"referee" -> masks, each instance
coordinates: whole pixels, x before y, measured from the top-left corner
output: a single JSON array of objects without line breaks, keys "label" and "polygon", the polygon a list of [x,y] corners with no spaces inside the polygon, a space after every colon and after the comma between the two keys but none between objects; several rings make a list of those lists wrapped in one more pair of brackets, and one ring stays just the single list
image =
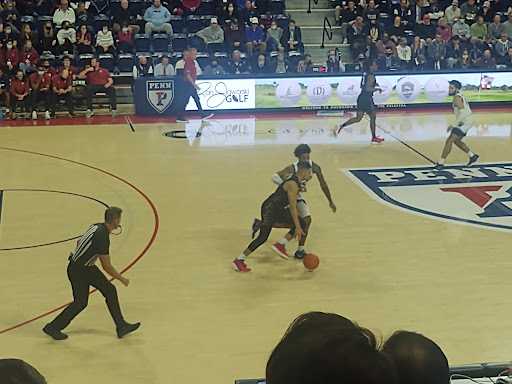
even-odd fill
[{"label": "referee", "polygon": [[109,236],[112,231],[120,227],[122,209],[116,207],[109,207],[105,212],[105,222],[92,225],[79,240],[75,251],[70,254],[67,272],[73,290],[74,301],[66,308],[50,323],[43,328],[44,332],[56,340],[64,340],[69,336],[60,331],[68,326],[73,319],[88,305],[89,289],[91,285],[99,290],[105,298],[108,308],[117,328],[117,334],[119,338],[139,328],[140,323],[131,324],[126,322],[122,315],[115,286],[108,280],[95,264],[99,257],[103,269],[112,277],[122,282],[125,286],[129,285],[130,280],[124,277],[112,266],[109,253],[110,240]]}]

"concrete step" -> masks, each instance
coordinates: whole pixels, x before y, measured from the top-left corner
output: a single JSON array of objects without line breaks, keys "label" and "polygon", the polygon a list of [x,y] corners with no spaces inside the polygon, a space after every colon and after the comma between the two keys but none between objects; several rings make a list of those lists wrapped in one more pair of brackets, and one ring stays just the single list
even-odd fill
[{"label": "concrete step", "polygon": [[326,60],[327,54],[330,49],[334,49],[338,48],[341,56],[342,62],[352,62],[352,58],[350,50],[350,46],[347,44],[325,44],[324,48],[320,48],[320,44],[309,44],[305,46],[305,52],[311,55],[315,65],[320,65]]},{"label": "concrete step", "polygon": [[316,9],[309,13],[305,10],[295,10],[289,11],[293,20],[295,20],[297,25],[301,27],[310,26],[323,26],[323,22],[325,17],[327,17],[331,23],[331,25],[334,25],[334,10],[330,9]]},{"label": "concrete step", "polygon": [[[316,27],[305,27],[301,28],[302,32],[302,42],[305,44],[316,44],[320,45],[322,41],[323,28],[321,25]],[[340,31],[341,27],[332,27],[332,40],[328,39],[327,34],[325,37],[325,43],[334,44],[341,44],[343,43]]]}]

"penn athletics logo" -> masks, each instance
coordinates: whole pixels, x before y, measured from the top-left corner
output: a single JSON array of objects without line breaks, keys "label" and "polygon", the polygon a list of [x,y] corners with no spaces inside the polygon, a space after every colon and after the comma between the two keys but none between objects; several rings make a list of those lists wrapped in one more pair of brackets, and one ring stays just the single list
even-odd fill
[{"label": "penn athletics logo", "polygon": [[163,113],[168,109],[172,102],[174,98],[174,80],[161,80],[159,81],[148,81],[146,84],[147,90],[146,88],[147,99],[151,106],[159,113]]},{"label": "penn athletics logo", "polygon": [[490,229],[512,231],[512,162],[504,163],[489,163],[469,168],[464,166],[449,166],[440,172],[434,172],[431,167],[386,168],[378,169],[341,169],[345,174],[373,198],[383,204],[415,214],[426,216],[440,220],[451,221],[466,225],[480,226]]}]

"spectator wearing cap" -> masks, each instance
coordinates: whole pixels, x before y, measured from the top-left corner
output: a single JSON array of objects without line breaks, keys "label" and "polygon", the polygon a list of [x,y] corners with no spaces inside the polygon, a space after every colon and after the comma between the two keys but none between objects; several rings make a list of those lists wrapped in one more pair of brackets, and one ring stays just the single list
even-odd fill
[{"label": "spectator wearing cap", "polygon": [[258,50],[260,52],[265,52],[267,47],[266,43],[262,40],[264,39],[263,30],[258,24],[258,18],[254,17],[250,19],[250,26],[246,27],[246,31],[245,29],[247,43],[246,44],[248,54],[252,54],[254,50]]},{"label": "spectator wearing cap", "polygon": [[59,52],[62,54],[66,53],[69,54],[73,54],[74,46],[76,42],[76,32],[74,28],[71,28],[69,21],[65,20],[62,24],[62,27],[57,34],[57,38],[59,45]]},{"label": "spectator wearing cap", "polygon": [[173,30],[170,23],[171,17],[169,10],[161,5],[161,0],[153,0],[153,4],[145,11],[144,18],[146,22],[145,29],[145,33],[148,37],[154,32],[164,32],[169,35],[173,35]]},{"label": "spectator wearing cap", "polygon": [[469,40],[471,36],[471,32],[470,27],[465,21],[465,15],[461,14],[459,18],[456,22],[452,27],[452,36],[459,36],[459,39],[460,37],[462,43],[466,44]]},{"label": "spectator wearing cap", "polygon": [[22,71],[26,74],[28,72],[32,72],[36,71],[37,67],[36,67],[40,57],[37,51],[33,47],[32,43],[29,39],[28,41],[26,41],[23,49],[19,53],[19,66]]},{"label": "spectator wearing cap", "polygon": [[494,45],[492,42],[491,36],[489,35],[487,35],[484,40],[482,44],[482,51],[489,49],[493,57],[495,57],[495,54]]},{"label": "spectator wearing cap", "polygon": [[281,41],[282,46],[288,51],[294,50],[303,51],[303,45],[302,41],[301,28],[297,26],[294,20],[290,20],[288,27],[284,29],[283,34]]},{"label": "spectator wearing cap", "polygon": [[244,25],[249,26],[252,24],[251,19],[255,19],[253,18],[259,19],[260,15],[258,11],[254,8],[254,4],[249,0],[247,0],[246,2],[245,0],[244,8],[239,12],[240,16],[240,20]]},{"label": "spectator wearing cap", "polygon": [[64,21],[68,21],[70,24],[74,24],[76,20],[76,16],[74,10],[69,7],[69,3],[68,0],[61,0],[60,4],[62,4],[60,6],[55,12],[53,16],[53,23],[60,27]]},{"label": "spectator wearing cap", "polygon": [[431,42],[435,37],[436,33],[437,33],[435,25],[430,21],[430,16],[426,13],[423,18],[423,23],[419,24],[417,24],[416,28],[416,32],[418,36],[425,41],[427,45],[431,43]]},{"label": "spectator wearing cap", "polygon": [[500,40],[497,41],[495,45],[495,49],[496,53],[497,61],[499,64],[503,64],[507,62],[508,50],[512,47],[512,43],[509,39],[508,41],[508,36],[504,31],[501,35]]},{"label": "spectator wearing cap", "polygon": [[185,15],[186,16],[199,14],[200,12],[200,4],[201,4],[200,0],[182,0],[182,8]]},{"label": "spectator wearing cap", "polygon": [[461,15],[464,15],[468,24],[470,25],[474,23],[475,21],[476,15],[478,11],[478,7],[475,3],[475,0],[469,0],[465,2],[460,6]]},{"label": "spectator wearing cap", "polygon": [[59,100],[64,99],[70,117],[75,117],[73,101],[72,86],[72,80],[73,74],[67,69],[63,69],[59,74],[53,77],[52,82],[53,97],[52,101],[51,112],[51,117],[54,118],[55,116],[56,104],[58,104]]},{"label": "spectator wearing cap", "polygon": [[478,16],[477,19],[476,23],[472,24],[470,28],[472,37],[476,37],[481,41],[483,41],[487,35],[487,25],[485,24],[482,16]]},{"label": "spectator wearing cap", "polygon": [[477,12],[477,17],[480,16],[482,17],[485,24],[487,25],[493,22],[494,17],[496,13],[491,9],[491,5],[489,1],[485,1],[483,4],[482,8]]},{"label": "spectator wearing cap", "polygon": [[441,35],[442,39],[445,43],[447,43],[451,40],[452,36],[452,31],[451,27],[447,25],[447,19],[443,17],[439,19],[438,24],[436,31]]},{"label": "spectator wearing cap", "polygon": [[155,66],[154,71],[154,75],[155,77],[164,76],[168,77],[173,76],[175,75],[175,71],[173,66],[169,62],[169,58],[166,54],[161,57],[161,62]]},{"label": "spectator wearing cap", "polygon": [[138,59],[137,63],[134,65],[132,73],[134,78],[137,78],[143,76],[148,76],[153,75],[153,67],[151,63],[146,59],[148,58],[144,56],[140,56]]},{"label": "spectator wearing cap", "polygon": [[196,35],[202,38],[208,49],[210,53],[222,51],[224,46],[224,31],[219,27],[217,18],[210,18],[210,26],[203,29],[196,33]]},{"label": "spectator wearing cap", "polygon": [[267,30],[267,39],[266,41],[268,49],[270,52],[284,49],[282,45],[281,46],[281,41],[283,34],[283,29],[279,27],[278,26],[276,21],[272,20],[270,29]]},{"label": "spectator wearing cap", "polygon": [[445,9],[445,17],[449,26],[451,26],[455,23],[456,23],[460,16],[461,12],[459,7],[458,6],[458,0],[453,0],[450,6]]},{"label": "spectator wearing cap", "polygon": [[106,53],[115,54],[115,49],[113,36],[107,24],[104,24],[98,32],[96,36],[96,49],[98,53]]},{"label": "spectator wearing cap", "polygon": [[210,63],[205,69],[203,75],[206,77],[212,77],[223,76],[225,73],[224,69],[218,64],[218,62],[217,58],[213,58]]},{"label": "spectator wearing cap", "polygon": [[512,12],[511,10],[508,14],[508,20],[503,23],[503,32],[507,33],[508,38],[512,41]]},{"label": "spectator wearing cap", "polygon": [[224,37],[226,50],[229,52],[236,50],[241,50],[246,51],[246,41],[247,43],[245,29],[240,28],[237,20],[232,20],[229,26],[226,26],[224,30]]},{"label": "spectator wearing cap", "polygon": [[490,35],[492,39],[493,43],[495,43],[501,38],[501,34],[505,31],[504,24],[501,23],[501,16],[497,14],[494,17],[493,22],[488,25],[488,35]]}]

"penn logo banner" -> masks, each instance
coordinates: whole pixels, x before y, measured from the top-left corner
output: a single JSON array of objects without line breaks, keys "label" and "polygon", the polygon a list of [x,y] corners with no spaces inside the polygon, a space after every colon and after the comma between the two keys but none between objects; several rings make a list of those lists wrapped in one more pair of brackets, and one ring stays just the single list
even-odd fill
[{"label": "penn logo banner", "polygon": [[150,105],[159,113],[163,113],[168,109],[172,102],[174,98],[174,80],[156,80],[154,81],[148,81],[146,84],[146,93],[147,99]]}]

